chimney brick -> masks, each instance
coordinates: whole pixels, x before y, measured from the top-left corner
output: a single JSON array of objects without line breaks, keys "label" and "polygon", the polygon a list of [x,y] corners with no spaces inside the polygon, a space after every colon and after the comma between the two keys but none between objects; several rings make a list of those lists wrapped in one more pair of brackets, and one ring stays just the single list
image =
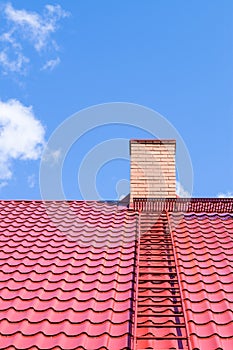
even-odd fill
[{"label": "chimney brick", "polygon": [[176,197],[176,181],[175,158],[176,140],[130,140],[131,169],[130,174],[130,202],[132,205],[134,197],[149,198],[165,198]]}]

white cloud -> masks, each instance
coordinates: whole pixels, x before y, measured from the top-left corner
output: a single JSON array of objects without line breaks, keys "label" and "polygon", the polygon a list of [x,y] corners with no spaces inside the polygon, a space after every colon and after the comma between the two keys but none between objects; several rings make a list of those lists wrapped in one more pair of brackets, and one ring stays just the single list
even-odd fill
[{"label": "white cloud", "polygon": [[225,193],[218,193],[217,197],[220,198],[233,198],[233,192],[229,192]]},{"label": "white cloud", "polygon": [[29,175],[27,179],[28,184],[30,188],[34,188],[35,186],[36,181],[35,174],[31,174],[33,175]]},{"label": "white cloud", "polygon": [[41,70],[48,70],[52,71],[54,68],[60,64],[60,59],[58,56],[56,59],[50,60],[45,63]]},{"label": "white cloud", "polygon": [[8,72],[24,74],[25,72],[25,66],[29,61],[29,60],[26,56],[25,58],[21,52],[16,52],[15,54],[15,58],[10,58],[7,48],[1,52],[0,53],[0,63],[2,66],[3,70],[3,74],[7,74]]},{"label": "white cloud", "polygon": [[21,49],[21,47],[20,43],[17,43],[13,36],[13,31],[9,31],[11,32],[7,32],[3,33],[0,37],[0,40],[3,42],[9,43],[16,49]]},{"label": "white cloud", "polygon": [[4,75],[5,74],[9,73],[7,72],[20,73],[24,73],[25,71],[26,64],[30,63],[29,62],[29,59],[23,55],[22,51],[22,47],[20,43],[17,42],[13,35],[13,31],[11,29],[11,31],[3,33],[0,37],[0,42],[2,42],[5,46],[0,53],[0,65],[2,65]]},{"label": "white cloud", "polygon": [[16,100],[10,100],[6,102],[0,101],[0,180],[9,180],[12,176],[12,162],[15,160],[36,160],[40,158],[42,150],[44,146],[44,138],[45,130],[41,123],[35,116],[31,107],[27,107]]},{"label": "white cloud", "polygon": [[183,187],[179,181],[176,181],[176,193],[178,197],[185,198],[190,198],[191,196],[191,194],[183,188]]},{"label": "white cloud", "polygon": [[52,150],[47,147],[46,146],[45,151],[42,156],[42,160],[43,162],[47,162],[53,165],[58,163],[61,157],[62,153],[60,149],[54,150]]},{"label": "white cloud", "polygon": [[24,10],[18,10],[14,8],[9,2],[5,7],[5,13],[7,20],[13,24],[15,31],[19,31],[25,38],[31,42],[34,47],[38,52],[47,47],[47,45],[51,42],[50,38],[51,34],[57,30],[58,25],[58,21],[63,18],[68,16],[68,12],[63,10],[60,5],[46,5],[42,16],[37,13]]},{"label": "white cloud", "polygon": [[7,181],[4,181],[0,182],[0,190],[8,185],[8,182]]},{"label": "white cloud", "polygon": [[[0,51],[0,64],[2,65],[5,75],[7,72],[20,73],[24,72],[26,67],[30,60],[24,53],[24,44],[28,45],[29,43],[39,54],[46,53],[53,51],[57,51],[59,48],[56,42],[51,36],[57,31],[59,22],[63,18],[67,17],[69,13],[63,10],[60,5],[46,5],[42,14],[36,12],[28,11],[24,9],[19,10],[14,8],[11,3],[7,3],[3,8],[2,14],[6,20],[8,29],[0,35],[0,41],[4,47]],[[52,62],[48,68],[54,68],[58,63],[59,58],[56,60],[49,60]]]}]

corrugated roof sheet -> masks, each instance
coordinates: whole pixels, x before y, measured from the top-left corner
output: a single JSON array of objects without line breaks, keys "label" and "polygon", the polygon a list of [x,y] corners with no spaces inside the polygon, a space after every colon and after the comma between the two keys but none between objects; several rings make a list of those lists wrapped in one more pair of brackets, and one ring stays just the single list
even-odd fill
[{"label": "corrugated roof sheet", "polygon": [[[233,200],[205,199],[175,200],[163,200],[144,201],[142,207],[146,209],[146,219],[141,212],[141,225],[150,225],[142,233],[137,258],[136,251],[138,224],[138,214],[124,207],[111,203],[89,202],[50,202],[44,203],[40,201],[0,201],[0,349],[133,349],[132,337],[137,334],[138,338],[137,348],[186,349],[184,328],[176,326],[183,322],[182,307],[186,326],[189,346],[190,350],[233,350],[233,216],[232,212]],[[134,312],[136,259],[138,263],[138,302],[137,332],[133,331]],[[161,210],[165,208],[168,213],[168,222]],[[158,339],[162,340],[158,346]]]},{"label": "corrugated roof sheet", "polygon": [[131,347],[134,286],[135,237],[137,229],[137,214],[133,213],[125,208],[109,203],[87,202],[49,202],[45,203],[38,201],[0,201],[0,349],[123,349]]},{"label": "corrugated roof sheet", "polygon": [[190,349],[213,349],[233,350],[233,214],[206,213],[202,213],[188,213],[184,214],[176,213],[170,213],[171,225],[173,232],[174,246],[183,298],[183,302],[188,330]]}]

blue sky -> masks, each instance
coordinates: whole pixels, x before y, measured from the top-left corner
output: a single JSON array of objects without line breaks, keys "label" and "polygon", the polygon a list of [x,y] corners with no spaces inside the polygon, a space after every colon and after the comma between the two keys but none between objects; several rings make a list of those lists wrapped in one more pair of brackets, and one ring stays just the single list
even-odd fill
[{"label": "blue sky", "polygon": [[[70,116],[83,109],[98,104],[113,102],[127,102],[142,105],[155,110],[170,122],[183,138],[191,157],[194,176],[193,197],[216,197],[221,193],[229,197],[233,192],[233,6],[232,0],[215,1],[156,0],[98,1],[16,1],[0,2],[0,155],[0,196],[4,199],[40,199],[39,174],[41,152],[55,129]],[[110,125],[94,129],[73,144],[63,164],[62,173],[63,188],[66,198],[82,199],[77,176],[81,162],[92,148],[104,141],[117,138],[146,138],[151,136],[145,131],[125,125]],[[119,198],[118,185],[126,186],[123,191],[127,191],[129,176],[129,161],[124,159],[114,159],[102,166],[96,176],[96,186],[102,198],[109,199]],[[53,154],[55,162],[59,154]]]}]

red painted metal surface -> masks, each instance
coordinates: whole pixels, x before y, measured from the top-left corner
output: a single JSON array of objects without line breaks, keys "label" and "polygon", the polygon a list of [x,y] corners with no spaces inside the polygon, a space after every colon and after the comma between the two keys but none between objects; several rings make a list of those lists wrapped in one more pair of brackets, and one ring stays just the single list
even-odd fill
[{"label": "red painted metal surface", "polygon": [[[160,216],[162,206],[160,200],[145,204],[147,213],[142,213],[138,260],[136,265],[136,255],[137,213],[110,203],[84,202],[47,202],[45,206],[41,201],[0,201],[0,348],[5,349],[133,349],[132,336],[136,335],[134,349],[187,349],[185,323],[188,335],[189,349],[202,350],[233,350],[233,214],[224,212],[233,208],[233,200],[202,200],[194,199],[189,203],[187,212],[182,214],[176,211],[187,207],[187,201],[166,201],[167,209],[171,210],[168,222],[165,213]],[[138,286],[136,293],[138,304],[134,304],[136,286]],[[138,279],[135,284],[136,267],[138,271]],[[138,313],[134,326],[134,311]],[[156,213],[157,205],[160,213]],[[189,212],[196,209],[197,213]],[[199,212],[205,209],[209,212]]]},{"label": "red painted metal surface", "polygon": [[182,287],[183,301],[187,323],[189,339],[190,349],[211,350],[220,349],[229,350],[233,350],[233,214],[201,213],[188,213],[184,214],[176,213],[171,213],[170,218],[173,236],[180,282]]},{"label": "red painted metal surface", "polygon": [[1,201],[0,206],[0,349],[120,349],[131,348],[132,333],[135,256],[136,214],[122,207],[112,204],[92,202],[49,202],[45,205],[39,201]]},{"label": "red painted metal surface", "polygon": [[140,239],[138,252],[139,256],[138,282],[136,332],[136,336],[135,349],[188,349],[187,342],[187,337],[183,311],[182,309],[181,296],[177,276],[171,237],[166,213],[157,214],[149,213],[142,213],[140,219]]}]

